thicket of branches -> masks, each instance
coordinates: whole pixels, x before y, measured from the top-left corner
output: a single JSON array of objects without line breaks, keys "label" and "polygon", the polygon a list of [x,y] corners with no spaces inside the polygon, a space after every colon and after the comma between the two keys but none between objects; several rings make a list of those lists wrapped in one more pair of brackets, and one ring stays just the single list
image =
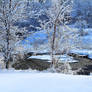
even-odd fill
[{"label": "thicket of branches", "polygon": [[[44,13],[48,18],[48,21],[38,20],[40,24],[40,28],[38,28],[39,30],[43,29],[47,32],[48,36],[48,45],[50,49],[52,62],[52,67],[54,67],[58,64],[59,58],[56,57],[56,53],[60,53],[63,54],[63,53],[67,54],[70,50],[71,49],[76,48],[76,43],[78,47],[79,41],[78,36],[79,36],[76,31],[69,27],[68,24],[70,23],[71,19],[71,13],[73,5],[73,0],[51,0],[51,6],[46,9],[42,9],[39,11],[36,6],[33,6],[36,4],[30,3],[36,1],[34,0],[1,0],[0,3],[0,44],[1,52],[2,52],[4,57],[5,67],[6,68],[8,69],[11,61],[14,61],[15,63],[15,59],[13,58],[16,52],[16,49],[15,49],[18,44],[19,43],[25,38],[29,36],[31,33],[24,27],[20,29],[16,26],[14,26],[14,22],[15,23],[19,20],[36,17],[36,18],[40,16],[40,15]],[[44,2],[45,4],[45,0],[39,0],[40,3]],[[32,26],[33,28],[32,24],[30,27]],[[32,6],[30,5],[33,4]],[[45,13],[44,12],[45,10]]]}]

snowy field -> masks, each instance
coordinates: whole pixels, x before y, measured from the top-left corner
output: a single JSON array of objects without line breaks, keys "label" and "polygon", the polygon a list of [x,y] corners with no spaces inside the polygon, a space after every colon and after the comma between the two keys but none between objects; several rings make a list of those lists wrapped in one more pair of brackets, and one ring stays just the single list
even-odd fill
[{"label": "snowy field", "polygon": [[36,71],[17,71],[19,72],[15,71],[16,72],[12,71],[0,71],[0,92],[92,92],[92,76],[84,76],[68,75],[54,73],[42,72],[40,73]]}]

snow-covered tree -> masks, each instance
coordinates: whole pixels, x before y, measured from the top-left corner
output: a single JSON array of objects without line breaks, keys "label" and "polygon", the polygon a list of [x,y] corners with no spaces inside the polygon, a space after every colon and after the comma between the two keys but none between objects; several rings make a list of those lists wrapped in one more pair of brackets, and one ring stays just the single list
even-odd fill
[{"label": "snow-covered tree", "polygon": [[56,53],[59,53],[60,55],[63,54],[68,54],[71,49],[79,48],[80,39],[79,36],[78,38],[79,34],[77,34],[77,30],[74,29],[69,27],[68,25],[71,20],[71,13],[73,4],[73,0],[54,0],[54,1],[52,0],[52,5],[47,11],[48,16],[49,14],[49,20],[46,24],[45,22],[45,30],[47,30],[49,42],[50,51],[51,53],[52,63],[52,67],[55,67],[53,68],[57,67],[59,61],[61,56],[57,57]]},{"label": "snow-covered tree", "polygon": [[75,24],[75,28],[76,26],[79,30],[80,37],[81,36],[83,36],[87,33],[83,30],[88,27],[88,24],[86,20],[82,20],[84,19],[80,16],[79,16]]},{"label": "snow-covered tree", "polygon": [[5,68],[7,68],[8,70],[10,61],[13,61],[12,57],[13,58],[14,51],[18,43],[22,40],[23,40],[26,35],[27,31],[26,32],[25,28],[21,30],[19,29],[17,28],[19,27],[14,26],[14,23],[19,19],[22,17],[22,9],[21,4],[22,4],[24,3],[20,0],[1,0],[0,7],[0,45],[2,49],[3,54],[5,63]]},{"label": "snow-covered tree", "polygon": [[[69,27],[66,27],[66,24],[68,24],[70,20],[70,15],[72,8],[73,0],[52,0],[52,4],[51,8],[49,8],[47,12],[49,16],[49,22],[47,22],[45,27],[47,31],[47,28],[50,35],[51,34],[52,34],[50,38],[52,39],[50,41],[51,45],[50,43],[51,47],[51,52],[52,60],[52,64],[55,65],[57,61],[55,59],[55,55],[57,50],[59,50],[58,46],[62,45],[58,43],[60,43],[60,40],[62,36],[61,37],[62,33],[63,32],[59,32],[62,31],[62,28],[66,28],[66,29]],[[60,48],[62,48],[61,46]]]},{"label": "snow-covered tree", "polygon": [[86,1],[82,0],[74,0],[73,10],[72,14],[73,18],[73,20],[75,23],[78,19],[78,17],[81,17],[81,19],[87,21],[88,25],[88,27],[92,27],[91,26],[92,21],[91,23],[92,17],[92,1],[90,0],[84,0]]}]

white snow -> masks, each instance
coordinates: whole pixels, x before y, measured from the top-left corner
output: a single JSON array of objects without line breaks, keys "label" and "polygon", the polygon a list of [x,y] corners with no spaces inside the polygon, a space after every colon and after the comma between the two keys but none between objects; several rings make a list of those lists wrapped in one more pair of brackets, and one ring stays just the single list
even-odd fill
[{"label": "white snow", "polygon": [[86,50],[88,49],[80,50],[76,49],[78,50],[72,50],[71,52],[82,55],[88,55],[89,58],[92,59],[92,50]]},{"label": "white snow", "polygon": [[[61,62],[78,62],[75,60],[71,57],[67,55],[56,55],[55,57]],[[34,56],[28,57],[32,59],[37,59],[48,60],[48,62],[51,62],[51,56],[49,55],[36,55],[38,56]]]},{"label": "white snow", "polygon": [[50,61],[51,59],[50,55],[40,55],[36,56],[32,56],[28,58],[35,59],[41,59]]},{"label": "white snow", "polygon": [[7,72],[7,73],[3,71],[4,72],[0,72],[0,92],[92,92],[92,76],[83,76],[67,75],[55,73],[45,73],[29,72],[16,72],[10,71],[12,72]]}]

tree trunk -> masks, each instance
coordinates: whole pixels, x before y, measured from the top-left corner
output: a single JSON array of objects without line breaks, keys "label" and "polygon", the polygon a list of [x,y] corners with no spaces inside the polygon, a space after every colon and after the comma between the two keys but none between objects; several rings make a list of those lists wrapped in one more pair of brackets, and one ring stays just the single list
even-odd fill
[{"label": "tree trunk", "polygon": [[9,40],[10,36],[9,38],[10,34],[10,27],[7,31],[6,38],[7,42],[6,53],[6,69],[10,68],[9,67],[10,54],[10,45]]},{"label": "tree trunk", "polygon": [[55,68],[56,63],[55,56],[54,58],[55,52],[55,45],[56,33],[56,23],[55,21],[54,27],[54,31],[52,39],[52,50],[51,54],[52,58],[52,66],[54,66]]},{"label": "tree trunk", "polygon": [[9,69],[9,62],[10,61],[6,62],[6,64],[5,68],[8,69]]},{"label": "tree trunk", "polygon": [[[9,62],[10,62],[10,18],[11,16],[10,16],[11,15],[11,2],[12,2],[12,0],[9,1],[9,15],[7,19],[7,21],[5,21],[5,27],[6,27],[6,59],[5,62],[6,62],[6,69],[8,69],[9,68]],[[8,21],[8,22],[7,22]]]}]

